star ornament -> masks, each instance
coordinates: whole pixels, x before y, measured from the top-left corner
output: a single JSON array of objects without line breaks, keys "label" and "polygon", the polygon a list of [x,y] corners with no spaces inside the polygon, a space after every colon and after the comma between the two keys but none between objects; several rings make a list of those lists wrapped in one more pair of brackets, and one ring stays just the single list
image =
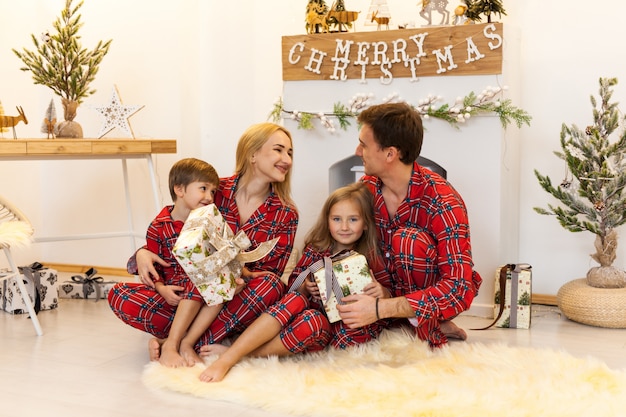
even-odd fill
[{"label": "star ornament", "polygon": [[144,107],[143,105],[134,105],[130,106],[122,104],[116,85],[112,90],[112,97],[110,103],[104,106],[95,108],[105,119],[104,123],[98,134],[98,140],[114,129],[118,128],[126,132],[129,137],[135,138],[133,132],[129,123],[128,118]]}]

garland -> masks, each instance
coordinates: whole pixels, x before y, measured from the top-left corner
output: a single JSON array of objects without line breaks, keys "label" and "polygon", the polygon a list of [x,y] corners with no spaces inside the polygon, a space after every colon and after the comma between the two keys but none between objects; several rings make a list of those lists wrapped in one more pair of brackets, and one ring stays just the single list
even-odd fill
[{"label": "garland", "polygon": [[[436,103],[444,99],[440,96],[435,96],[430,94],[424,99],[419,100],[417,106],[413,106],[425,120],[432,118],[444,120],[456,128],[474,116],[486,113],[494,113],[499,116],[502,126],[506,129],[513,121],[519,129],[525,124],[529,126],[532,118],[527,112],[512,105],[511,100],[500,98],[507,87],[488,87],[477,95],[472,91],[464,97],[458,97],[452,106],[446,103],[437,106]],[[314,130],[313,120],[318,119],[322,126],[332,133],[336,132],[335,118],[342,130],[346,130],[351,125],[350,120],[356,118],[361,111],[373,104],[374,94],[361,94],[353,97],[346,105],[339,102],[335,103],[332,112],[314,112],[291,110],[285,110],[281,96],[275,103],[272,111],[269,116],[274,122],[279,122],[283,114],[287,114],[292,119],[298,121],[298,129]],[[383,99],[382,103],[402,101],[396,92]]]}]

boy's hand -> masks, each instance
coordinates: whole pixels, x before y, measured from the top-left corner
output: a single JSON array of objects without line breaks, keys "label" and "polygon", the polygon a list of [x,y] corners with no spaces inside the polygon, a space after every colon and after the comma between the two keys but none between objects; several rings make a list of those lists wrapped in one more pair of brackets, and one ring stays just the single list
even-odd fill
[{"label": "boy's hand", "polygon": [[156,289],[159,294],[164,298],[169,305],[173,306],[177,306],[182,299],[181,295],[178,295],[178,291],[184,290],[184,287],[172,285],[164,285],[161,283],[157,283]]}]

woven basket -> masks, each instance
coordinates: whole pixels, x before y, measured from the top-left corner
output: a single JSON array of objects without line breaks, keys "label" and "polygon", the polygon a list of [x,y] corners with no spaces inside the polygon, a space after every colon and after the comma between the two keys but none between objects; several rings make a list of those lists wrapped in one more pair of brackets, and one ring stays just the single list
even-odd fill
[{"label": "woven basket", "polygon": [[589,286],[584,278],[571,281],[562,286],[557,293],[557,302],[558,306],[564,315],[571,320],[581,323],[594,326],[610,328],[626,328],[626,288],[597,288]]}]

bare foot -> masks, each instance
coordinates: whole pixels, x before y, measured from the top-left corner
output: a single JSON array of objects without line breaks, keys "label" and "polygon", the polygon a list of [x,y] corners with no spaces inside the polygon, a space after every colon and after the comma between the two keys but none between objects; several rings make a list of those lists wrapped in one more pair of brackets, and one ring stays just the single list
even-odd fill
[{"label": "bare foot", "polygon": [[200,374],[199,379],[204,382],[218,382],[223,380],[225,376],[232,367],[232,365],[225,363],[218,358],[217,360],[210,365]]},{"label": "bare foot", "polygon": [[449,321],[443,321],[439,323],[441,330],[445,335],[449,339],[455,339],[464,341],[467,339],[467,335],[465,331],[459,327],[452,321],[448,320]]},{"label": "bare foot", "polygon": [[186,363],[182,356],[179,353],[176,346],[170,346],[167,339],[161,346],[161,353],[159,361],[164,366],[173,368],[182,367],[186,365]]},{"label": "bare foot", "polygon": [[205,345],[201,346],[199,355],[202,356],[220,355],[226,351],[227,349],[228,351],[228,346],[227,346],[220,344],[208,344],[210,345]]},{"label": "bare foot", "polygon": [[150,361],[158,361],[160,357],[161,350],[161,346],[165,340],[156,338],[151,338],[148,343],[149,355]]},{"label": "bare foot", "polygon": [[187,366],[191,367],[198,363],[203,363],[203,362],[199,355],[194,350],[193,346],[181,342],[180,353],[181,357],[182,356],[185,361]]}]

